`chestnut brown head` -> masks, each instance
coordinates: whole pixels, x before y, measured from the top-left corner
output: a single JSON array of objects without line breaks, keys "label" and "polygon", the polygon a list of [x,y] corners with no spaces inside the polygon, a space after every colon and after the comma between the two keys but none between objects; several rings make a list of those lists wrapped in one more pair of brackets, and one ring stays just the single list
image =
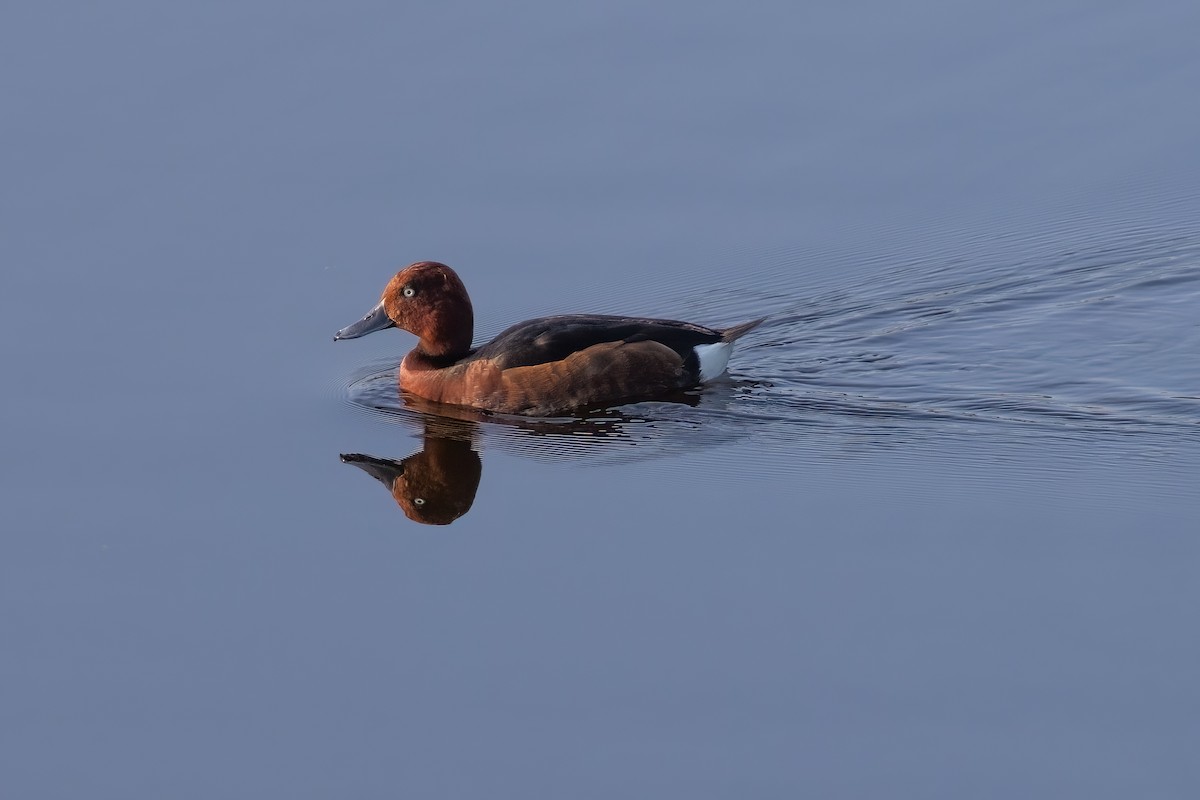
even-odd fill
[{"label": "chestnut brown head", "polygon": [[449,266],[436,262],[425,261],[412,264],[396,274],[389,282],[382,295],[380,303],[358,322],[339,331],[334,340],[355,338],[391,327],[399,327],[420,337],[419,349],[427,355],[440,357],[465,355],[469,351],[473,334],[473,310],[463,282]]}]

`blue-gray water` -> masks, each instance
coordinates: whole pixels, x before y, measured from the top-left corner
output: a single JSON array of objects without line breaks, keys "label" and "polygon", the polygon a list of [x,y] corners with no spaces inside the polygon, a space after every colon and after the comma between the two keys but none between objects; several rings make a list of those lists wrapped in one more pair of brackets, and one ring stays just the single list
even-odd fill
[{"label": "blue-gray water", "polygon": [[[6,461],[0,485],[0,795],[23,798],[500,797],[1195,797],[1200,791],[1200,641],[1194,631],[1200,589],[1200,115],[1200,10],[1192,2],[961,4],[909,4],[503,6],[430,4],[25,5],[0,11],[0,91],[4,99],[0,231]],[[644,403],[574,422],[440,420],[401,402],[389,375],[412,339],[399,331],[333,344],[332,332],[361,316],[397,267],[427,257],[455,265],[473,294],[481,339],[531,315],[580,311],[653,314],[718,325],[771,315],[735,352],[728,378],[679,404]],[[338,459],[341,452],[400,459],[424,451],[423,466],[465,480],[449,527],[417,525],[375,479]]]}]

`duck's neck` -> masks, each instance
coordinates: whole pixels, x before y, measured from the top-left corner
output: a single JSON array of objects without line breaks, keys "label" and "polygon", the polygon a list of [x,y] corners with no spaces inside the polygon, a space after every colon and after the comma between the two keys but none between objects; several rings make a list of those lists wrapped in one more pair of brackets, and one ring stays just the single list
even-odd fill
[{"label": "duck's neck", "polygon": [[461,353],[435,354],[430,354],[420,344],[409,353],[404,360],[404,368],[411,371],[440,370],[451,366],[471,353],[469,349]]},{"label": "duck's neck", "polygon": [[429,368],[442,368],[470,354],[473,335],[473,313],[470,305],[457,304],[450,308],[439,308],[431,320],[432,324],[423,331],[417,346],[411,354],[420,365]]}]

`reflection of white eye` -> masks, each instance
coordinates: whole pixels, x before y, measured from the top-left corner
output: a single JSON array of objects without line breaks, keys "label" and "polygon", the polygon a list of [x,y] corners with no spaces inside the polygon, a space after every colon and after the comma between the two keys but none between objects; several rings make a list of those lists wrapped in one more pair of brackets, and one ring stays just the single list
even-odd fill
[{"label": "reflection of white eye", "polygon": [[426,502],[424,498],[418,498],[413,499],[414,504],[418,506],[423,506]]},{"label": "reflection of white eye", "polygon": [[408,286],[410,287],[404,287],[402,293],[404,297],[409,298],[415,296],[416,292],[415,288]]}]

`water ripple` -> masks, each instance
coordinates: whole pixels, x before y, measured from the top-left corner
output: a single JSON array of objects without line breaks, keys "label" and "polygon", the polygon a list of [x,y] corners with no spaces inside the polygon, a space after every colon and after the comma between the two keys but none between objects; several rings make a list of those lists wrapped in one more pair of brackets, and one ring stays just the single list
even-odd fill
[{"label": "water ripple", "polygon": [[[718,324],[766,314],[771,319],[739,346],[730,378],[681,398],[685,403],[645,403],[573,420],[526,420],[484,415],[496,444],[539,458],[609,461],[652,457],[752,440],[759,455],[803,445],[831,451],[849,447],[944,446],[954,442],[990,443],[990,452],[1068,442],[1106,443],[1116,459],[1127,449],[1162,451],[1200,443],[1200,239],[1133,231],[1087,249],[1043,249],[1017,258],[973,258],[943,253],[937,259],[897,258],[868,285],[803,286],[803,274],[790,262],[716,298],[707,295],[680,300],[681,314]],[[415,413],[395,387],[395,362],[367,365],[346,388],[345,399],[355,408],[396,421]]]}]

